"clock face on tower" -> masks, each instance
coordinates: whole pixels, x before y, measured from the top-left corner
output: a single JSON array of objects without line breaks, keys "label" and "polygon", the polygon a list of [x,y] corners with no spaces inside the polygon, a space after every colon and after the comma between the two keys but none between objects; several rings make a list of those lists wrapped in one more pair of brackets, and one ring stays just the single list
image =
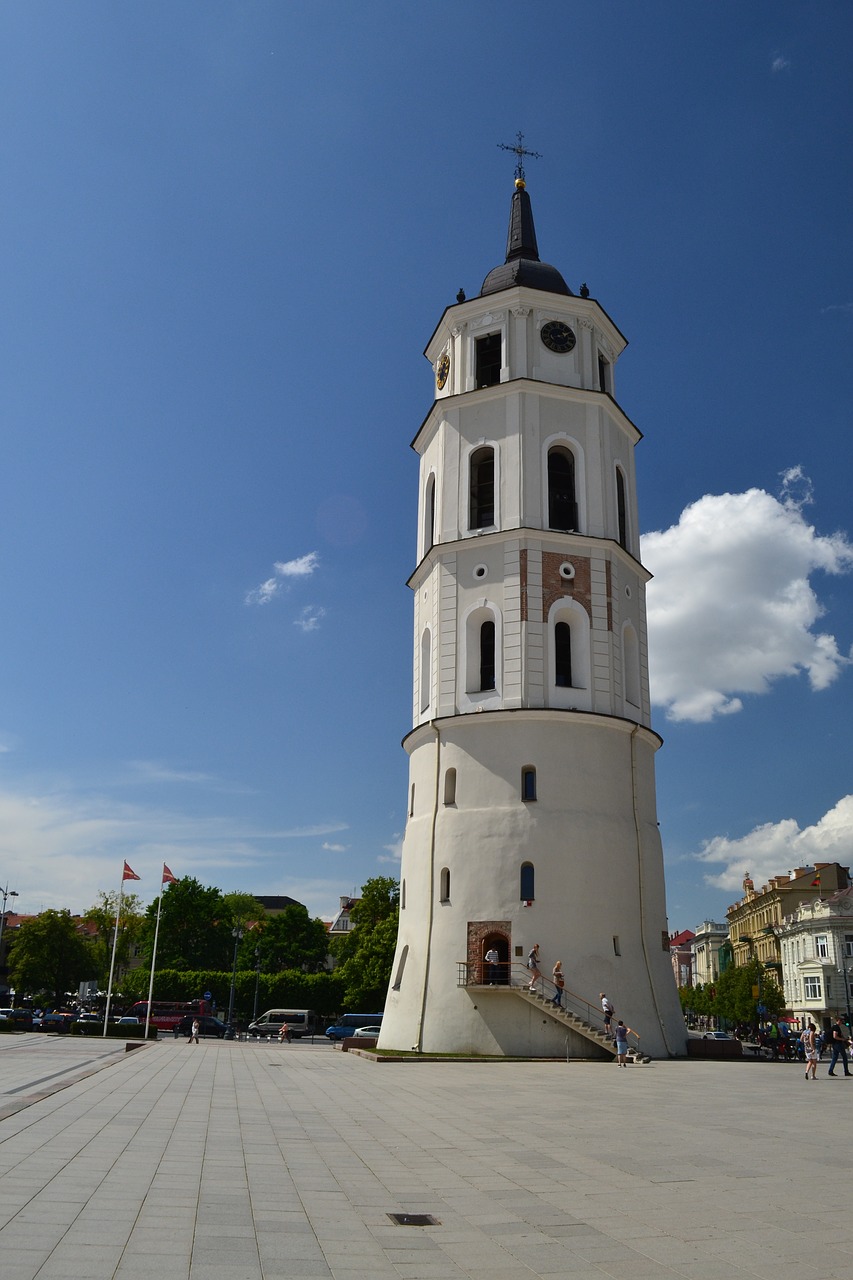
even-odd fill
[{"label": "clock face on tower", "polygon": [[576,343],[576,336],[572,329],[563,322],[553,320],[545,323],[541,329],[541,340],[548,349],[559,354],[565,354],[571,352]]},{"label": "clock face on tower", "polygon": [[436,377],[437,389],[443,390],[448,380],[450,369],[450,356],[446,351],[441,357],[437,366]]}]

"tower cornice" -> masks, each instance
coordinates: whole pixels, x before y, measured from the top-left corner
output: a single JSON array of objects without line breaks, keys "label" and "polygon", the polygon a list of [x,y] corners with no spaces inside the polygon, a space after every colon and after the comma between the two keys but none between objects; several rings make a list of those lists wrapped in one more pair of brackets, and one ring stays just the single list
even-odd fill
[{"label": "tower cornice", "polygon": [[476,724],[478,728],[491,728],[520,718],[530,723],[547,723],[556,724],[570,719],[576,725],[605,725],[626,736],[636,734],[656,751],[663,745],[663,738],[653,730],[630,719],[586,710],[533,708],[493,709],[436,718],[416,726],[402,740],[403,749],[409,754],[425,742],[432,742],[443,727],[449,728]]},{"label": "tower cornice", "polygon": [[511,309],[520,305],[551,310],[556,314],[574,315],[579,319],[598,320],[599,326],[619,355],[628,346],[628,340],[612,319],[599,301],[591,297],[556,294],[520,286],[513,286],[499,292],[453,304],[445,309],[424,350],[424,355],[432,362],[437,358],[444,344],[456,329],[483,314],[499,307]]},{"label": "tower cornice", "polygon": [[420,453],[425,440],[431,437],[430,426],[437,426],[454,408],[467,404],[504,399],[511,388],[512,394],[527,393],[555,398],[566,403],[594,405],[604,403],[616,422],[627,434],[632,444],[638,444],[643,438],[643,433],[627,415],[618,403],[608,392],[525,378],[518,378],[488,387],[463,392],[435,400],[411,442],[410,447]]}]

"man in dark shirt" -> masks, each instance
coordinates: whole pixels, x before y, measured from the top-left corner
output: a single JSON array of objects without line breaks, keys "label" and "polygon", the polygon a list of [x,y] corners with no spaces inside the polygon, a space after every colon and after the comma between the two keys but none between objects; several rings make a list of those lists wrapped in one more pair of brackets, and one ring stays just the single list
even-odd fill
[{"label": "man in dark shirt", "polygon": [[848,1067],[847,1046],[847,1039],[838,1019],[831,1026],[829,1042],[831,1049],[831,1059],[828,1071],[829,1076],[834,1075],[834,1068],[839,1058],[841,1058],[845,1077],[851,1074]]}]

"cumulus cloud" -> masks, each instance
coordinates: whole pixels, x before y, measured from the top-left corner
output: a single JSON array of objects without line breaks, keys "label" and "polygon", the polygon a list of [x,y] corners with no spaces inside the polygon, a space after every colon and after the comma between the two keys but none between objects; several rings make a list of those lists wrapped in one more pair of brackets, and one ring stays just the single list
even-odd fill
[{"label": "cumulus cloud", "polygon": [[788,70],[791,65],[790,60],[785,57],[780,53],[776,52],[773,56],[771,62],[771,69],[773,73],[779,73]]},{"label": "cumulus cloud", "polygon": [[706,495],[685,509],[675,527],[643,536],[643,559],[655,577],[648,587],[648,618],[650,637],[650,676],[653,702],[666,708],[668,719],[704,722],[742,710],[741,694],[765,694],[776,679],[805,672],[814,691],[827,688],[852,659],[840,651],[835,636],[815,629],[824,610],[809,579],[817,570],[836,575],[853,569],[853,547],[844,534],[821,535],[804,519],[803,508],[812,498],[810,481],[799,466],[784,472],[778,498],[758,488],[737,494]]},{"label": "cumulus cloud", "polygon": [[695,859],[706,866],[722,866],[721,870],[704,876],[706,884],[727,891],[740,891],[744,875],[750,875],[758,887],[773,877],[793,868],[813,865],[817,862],[840,862],[847,866],[853,841],[853,795],[847,795],[813,825],[802,829],[793,818],[758,826],[746,835],[735,840],[721,835],[704,843]]},{"label": "cumulus cloud", "polygon": [[325,616],[326,611],[323,607],[308,605],[303,608],[297,618],[294,620],[293,625],[298,627],[304,632],[311,632],[317,630],[323,617]]},{"label": "cumulus cloud", "polygon": [[346,851],[348,846],[338,843],[324,842],[321,846],[322,849],[326,851],[338,853]]},{"label": "cumulus cloud", "polygon": [[378,855],[377,861],[381,863],[392,864],[400,864],[402,853],[403,835],[396,832],[391,842],[383,846],[385,852]]},{"label": "cumulus cloud", "polygon": [[274,575],[246,594],[244,602],[248,605],[264,605],[269,603],[279,592],[285,580],[310,576],[316,569],[319,563],[319,553],[312,552],[287,562],[274,562]]}]

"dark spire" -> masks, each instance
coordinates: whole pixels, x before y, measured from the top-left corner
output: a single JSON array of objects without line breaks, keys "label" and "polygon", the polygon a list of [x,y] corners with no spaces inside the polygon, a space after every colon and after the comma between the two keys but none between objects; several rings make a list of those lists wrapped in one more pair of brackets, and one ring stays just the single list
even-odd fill
[{"label": "dark spire", "polygon": [[492,294],[511,287],[521,286],[564,295],[571,295],[571,291],[556,268],[540,261],[530,198],[523,178],[516,178],[515,191],[512,197],[505,263],[493,269],[486,277],[480,292],[481,296]]}]

